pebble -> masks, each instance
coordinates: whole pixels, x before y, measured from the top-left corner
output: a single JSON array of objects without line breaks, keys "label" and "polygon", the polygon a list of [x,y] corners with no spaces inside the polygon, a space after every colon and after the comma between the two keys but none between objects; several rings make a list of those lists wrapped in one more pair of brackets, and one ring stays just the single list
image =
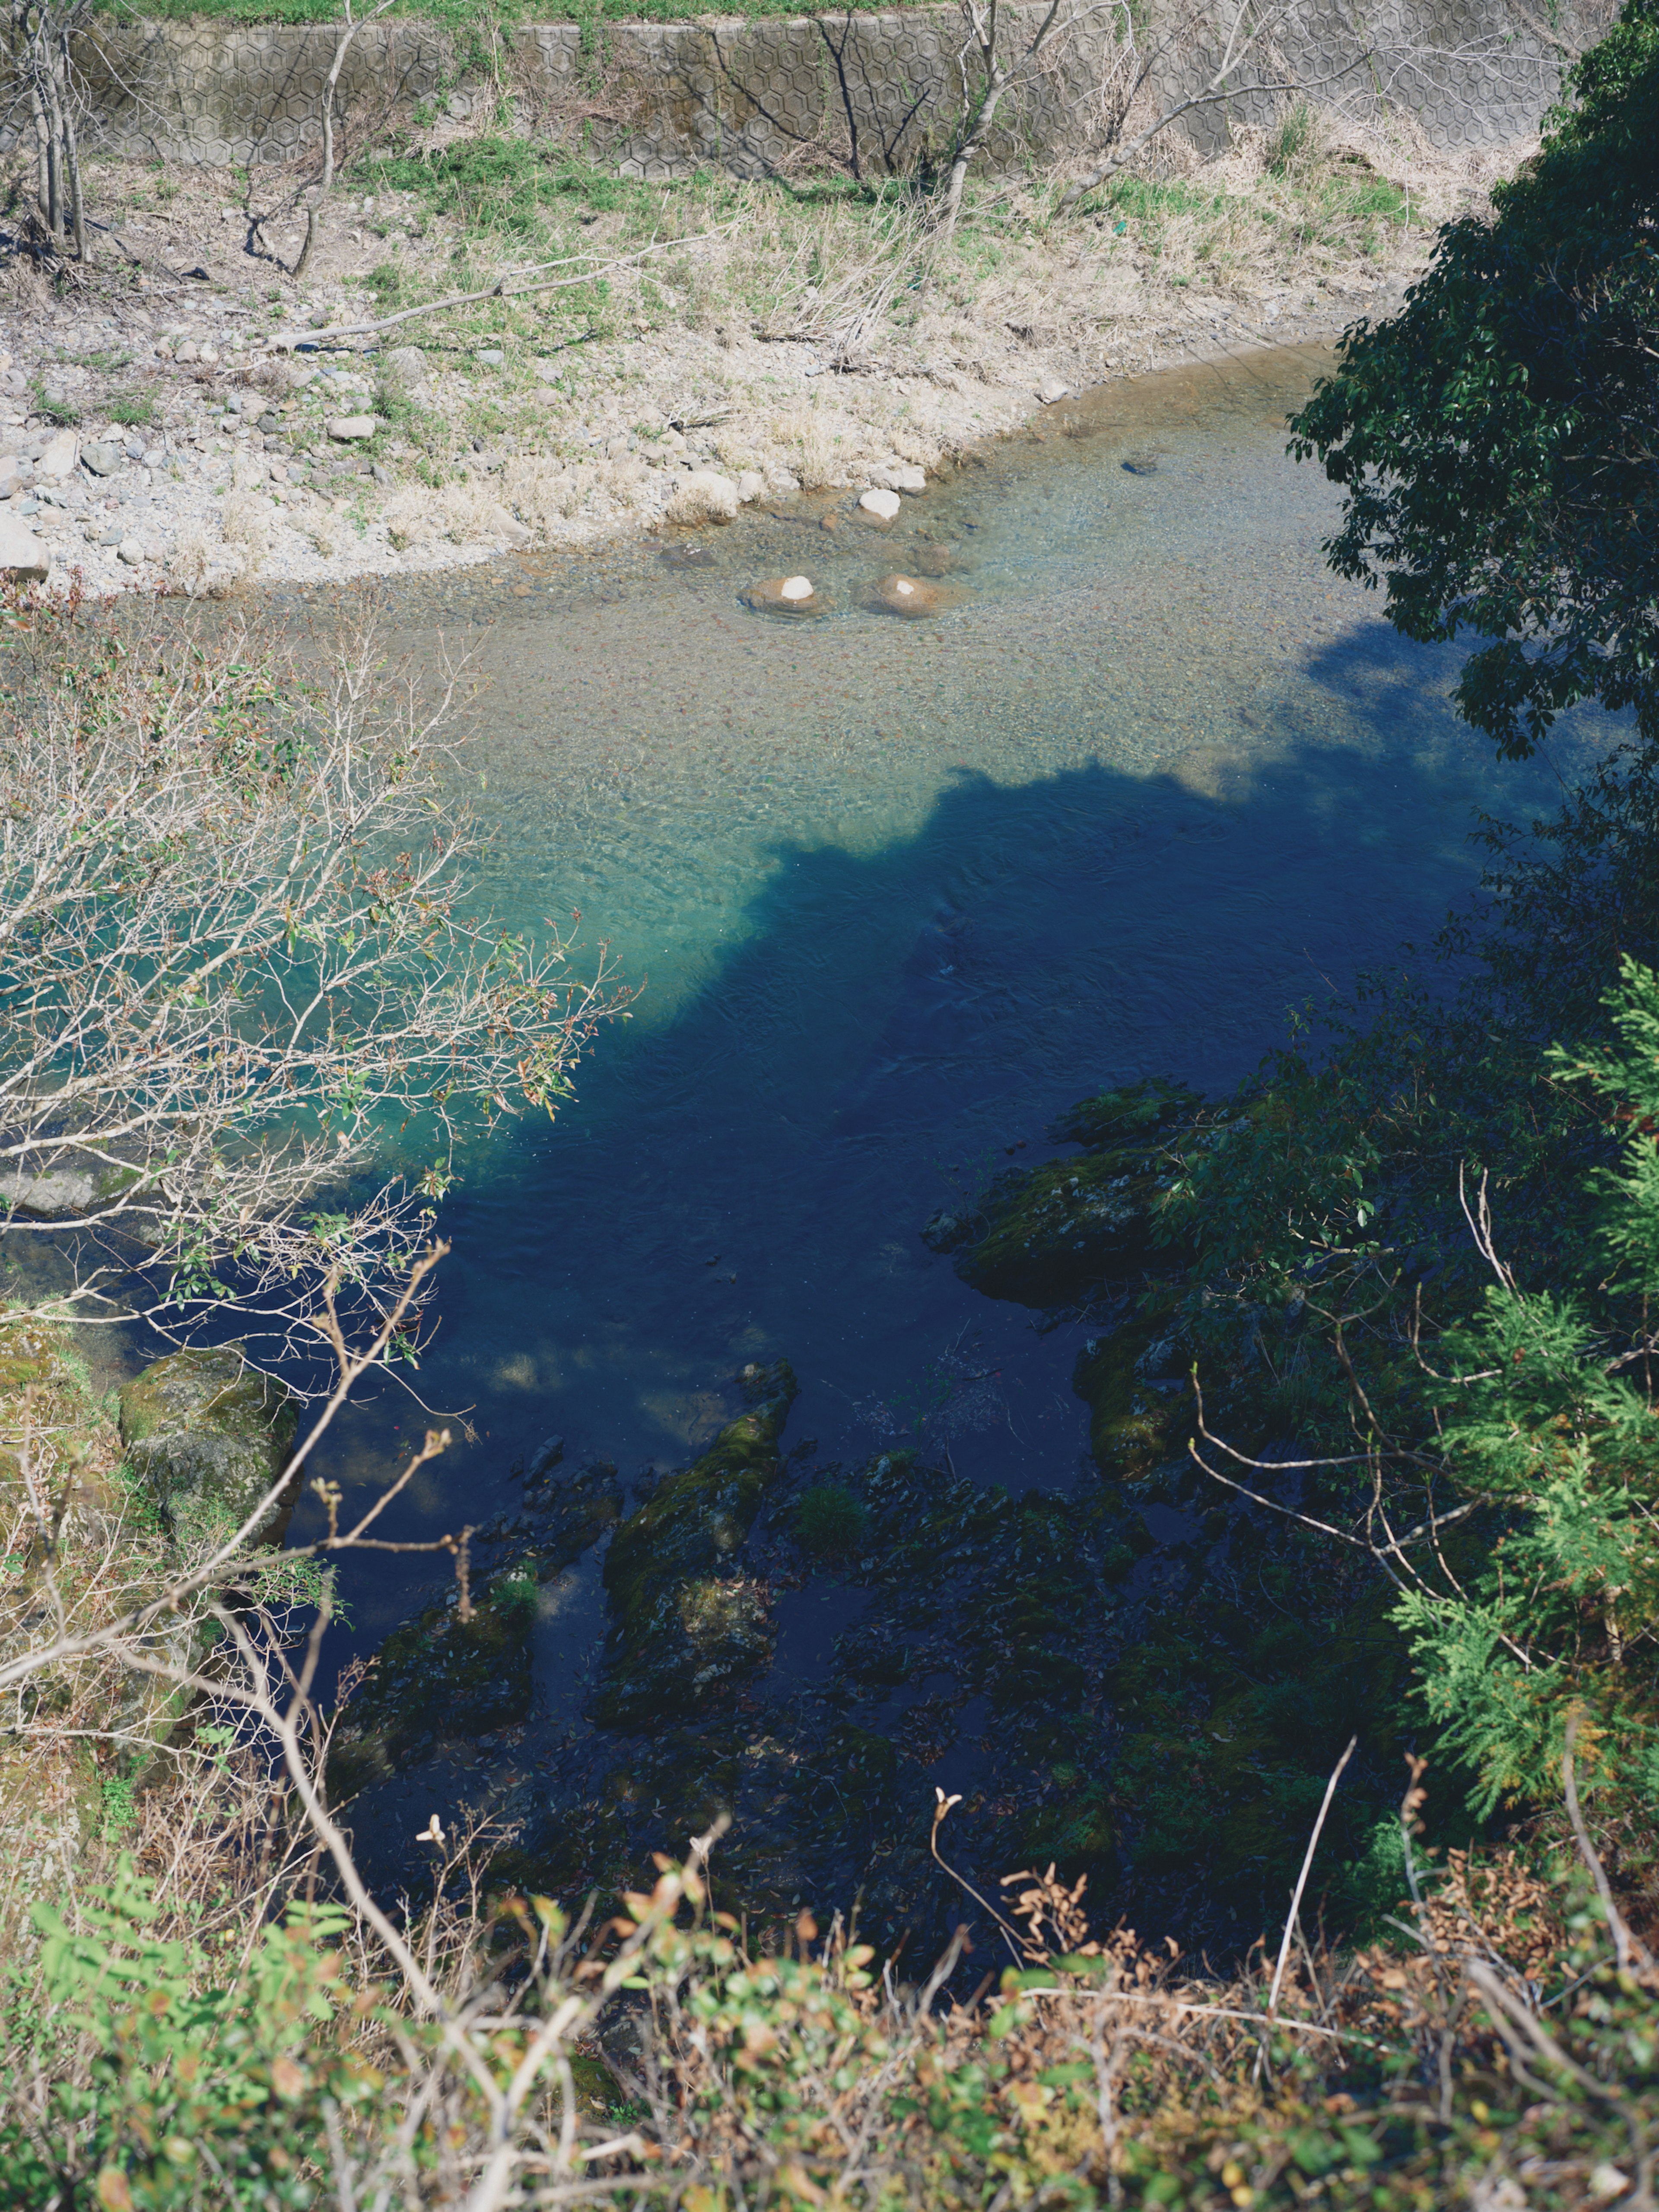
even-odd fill
[{"label": "pebble", "polygon": [[108,442],[100,441],[86,447],[81,455],[82,461],[92,473],[100,477],[112,476],[122,466],[125,457],[119,447]]},{"label": "pebble", "polygon": [[890,523],[898,514],[902,502],[896,492],[883,488],[874,488],[865,491],[860,496],[858,507],[866,515],[883,523]]},{"label": "pebble", "polygon": [[475,362],[481,366],[499,367],[504,362],[504,352],[501,349],[486,349],[477,351],[474,356]]},{"label": "pebble", "polygon": [[129,538],[120,542],[117,548],[117,556],[123,562],[130,566],[138,566],[145,559],[145,549],[138,539]]},{"label": "pebble", "polygon": [[1036,397],[1044,405],[1052,405],[1071,395],[1073,386],[1052,372],[1043,377],[1036,389]]},{"label": "pebble", "polygon": [[738,492],[739,502],[748,504],[763,496],[766,490],[766,479],[758,471],[749,471],[741,472],[738,479]]},{"label": "pebble", "polygon": [[927,488],[926,471],[920,465],[901,464],[890,466],[883,471],[883,488],[911,495],[921,494]]},{"label": "pebble", "polygon": [[393,349],[383,356],[380,371],[386,379],[405,389],[410,389],[425,382],[428,374],[428,365],[425,355],[418,346],[406,345]]},{"label": "pebble", "polygon": [[373,415],[362,414],[334,418],[327,422],[327,435],[338,443],[372,438],[379,426],[377,420]]}]

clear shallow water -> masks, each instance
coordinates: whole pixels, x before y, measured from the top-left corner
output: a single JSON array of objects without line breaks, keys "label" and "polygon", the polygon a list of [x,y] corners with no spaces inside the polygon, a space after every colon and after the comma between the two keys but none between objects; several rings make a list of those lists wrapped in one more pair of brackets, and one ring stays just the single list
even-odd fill
[{"label": "clear shallow water", "polygon": [[[454,1450],[403,1517],[406,1534],[481,1521],[513,1498],[508,1469],[551,1433],[635,1476],[684,1461],[737,1407],[730,1379],[744,1360],[787,1355],[803,1385],[788,1435],[848,1461],[913,1431],[919,1412],[961,1473],[1014,1487],[1070,1486],[1085,1452],[1085,1410],[1068,1389],[1080,1328],[1037,1334],[1030,1313],[969,1293],[916,1233],[932,1212],[1011,1163],[1043,1158],[1046,1123],[1092,1090],[1159,1072],[1217,1091],[1248,1073],[1301,1006],[1425,940],[1477,870],[1466,842],[1472,805],[1525,817],[1547,804],[1586,737],[1563,737],[1552,763],[1501,769],[1449,708],[1456,658],[1404,645],[1366,594],[1328,575],[1318,550],[1338,514],[1333,488],[1284,458],[1284,419],[1322,362],[1292,351],[1110,387],[906,505],[892,532],[817,524],[830,498],[708,532],[702,568],[680,545],[553,568],[519,563],[392,599],[400,642],[471,644],[489,687],[477,709],[480,803],[497,830],[486,892],[502,920],[529,929],[574,910],[642,993],[630,1024],[609,1028],[556,1125],[526,1123],[477,1154],[447,1211],[441,1331],[421,1383],[428,1405],[472,1407],[478,1440]],[[391,1395],[353,1416],[327,1468],[348,1486],[379,1483],[409,1419]],[[933,623],[904,623],[872,608],[870,587],[888,570],[939,570],[956,604]],[[832,611],[811,622],[750,615],[736,596],[753,579],[808,573]],[[347,1579],[363,1635],[396,1618],[417,1574],[361,1568]]]}]

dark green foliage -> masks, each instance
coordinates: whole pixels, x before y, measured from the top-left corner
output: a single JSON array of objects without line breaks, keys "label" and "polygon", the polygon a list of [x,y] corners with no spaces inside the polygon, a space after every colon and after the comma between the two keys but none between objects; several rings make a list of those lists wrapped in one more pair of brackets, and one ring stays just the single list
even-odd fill
[{"label": "dark green foliage", "polygon": [[824,1559],[842,1559],[860,1548],[867,1533],[868,1515],[861,1502],[842,1485],[829,1483],[812,1486],[803,1494],[797,1509],[794,1525],[796,1539],[805,1551]]},{"label": "dark green foliage", "polygon": [[1342,529],[1327,550],[1340,573],[1387,585],[1389,618],[1413,639],[1484,638],[1458,681],[1460,709],[1511,757],[1530,752],[1562,709],[1583,698],[1635,709],[1645,735],[1659,738],[1659,484],[1651,465],[1659,419],[1651,333],[1659,318],[1659,261],[1652,245],[1659,204],[1659,9],[1653,0],[1629,0],[1616,29],[1571,73],[1576,105],[1558,115],[1539,156],[1494,194],[1494,217],[1467,216],[1443,230],[1434,263],[1398,315],[1377,327],[1362,322],[1345,337],[1339,368],[1294,420],[1293,452],[1317,456],[1349,495]]},{"label": "dark green foliage", "polygon": [[1650,1836],[1659,1791],[1659,1475],[1648,1315],[1659,1278],[1659,979],[1630,962],[1612,1005],[1614,1043],[1581,1055],[1554,1054],[1560,1072],[1592,1086],[1624,1138],[1618,1165],[1594,1179],[1603,1206],[1595,1260],[1602,1289],[1625,1291],[1633,1326],[1616,1330],[1605,1307],[1599,1324],[1583,1301],[1526,1284],[1524,1255],[1491,1287],[1474,1321],[1447,1335],[1436,1364],[1450,1378],[1438,1389],[1446,1468],[1462,1493],[1489,1508],[1491,1548],[1455,1585],[1429,1565],[1398,1603],[1443,1736],[1476,1770],[1480,1806],[1547,1801],[1556,1787],[1569,1717],[1578,1717],[1584,1764],[1598,1786]]}]

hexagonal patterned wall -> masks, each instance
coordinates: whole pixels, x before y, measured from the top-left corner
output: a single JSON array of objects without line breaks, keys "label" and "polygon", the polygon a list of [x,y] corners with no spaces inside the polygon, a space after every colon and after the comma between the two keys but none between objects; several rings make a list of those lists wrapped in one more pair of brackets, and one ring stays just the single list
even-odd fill
[{"label": "hexagonal patterned wall", "polygon": [[[948,156],[964,104],[981,82],[963,15],[957,8],[920,7],[894,11],[672,24],[612,22],[587,35],[574,23],[524,27],[514,35],[504,72],[520,131],[584,145],[625,173],[660,178],[712,165],[749,177],[831,168],[861,178],[908,172]],[[1435,146],[1449,150],[1527,137],[1557,92],[1566,52],[1534,13],[1506,0],[1381,0],[1367,17],[1342,0],[1249,0],[1262,27],[1218,94],[1214,87],[1243,0],[1193,11],[1157,0],[1131,53],[1115,43],[1131,11],[1069,0],[1037,63],[1022,62],[1048,11],[1046,0],[1015,0],[1002,11],[1015,76],[987,150],[993,165],[1091,151],[1121,113],[1125,69],[1146,74],[1125,137],[1160,110],[1182,106],[1177,127],[1205,150],[1224,143],[1231,122],[1269,123],[1296,92],[1361,117],[1390,106],[1413,115]],[[97,135],[112,151],[172,161],[276,164],[314,158],[337,33],[331,27],[240,26],[201,21],[100,27],[81,39],[76,62]],[[401,21],[366,27],[350,46],[338,82],[337,127],[345,149],[439,96],[457,116],[498,89],[459,87],[446,38],[435,25]]]}]

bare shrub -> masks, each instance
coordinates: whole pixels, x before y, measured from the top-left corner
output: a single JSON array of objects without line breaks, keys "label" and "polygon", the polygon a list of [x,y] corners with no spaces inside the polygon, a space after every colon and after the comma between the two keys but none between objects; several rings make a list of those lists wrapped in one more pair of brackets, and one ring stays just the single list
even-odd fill
[{"label": "bare shrub", "polygon": [[238,550],[249,573],[257,572],[269,552],[274,514],[269,500],[249,487],[228,491],[222,504],[222,529],[226,544]]},{"label": "bare shrub", "polygon": [[[568,1090],[568,1067],[611,1004],[605,988],[575,977],[565,944],[507,941],[459,909],[477,836],[448,795],[454,675],[431,692],[385,668],[367,627],[317,662],[249,623],[132,641],[37,609],[13,621],[0,734],[0,1162],[14,1238],[43,1239],[73,1258],[76,1285],[58,1310],[82,1315],[143,1310],[172,1330],[236,1300],[273,1346],[333,1340],[335,1283],[374,1313],[385,1268],[398,1275],[449,1180],[459,1133],[526,1107],[550,1112]],[[404,1124],[422,1165],[404,1177],[386,1165],[387,1128]],[[349,1177],[368,1177],[367,1197],[345,1199]]]}]

